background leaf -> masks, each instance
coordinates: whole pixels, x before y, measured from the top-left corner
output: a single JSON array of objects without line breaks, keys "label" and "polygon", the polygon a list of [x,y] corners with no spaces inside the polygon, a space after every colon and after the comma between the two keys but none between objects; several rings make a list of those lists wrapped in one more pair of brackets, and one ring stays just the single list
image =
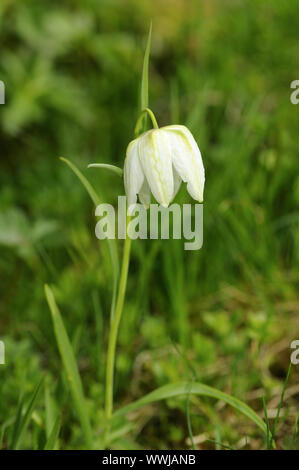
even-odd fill
[{"label": "background leaf", "polygon": [[13,438],[12,445],[11,443],[11,448],[17,450],[20,446],[25,433],[31,419],[32,415],[40,394],[41,388],[45,377],[42,377],[34,392],[30,401],[26,408],[24,410],[24,401],[22,397],[21,399],[15,425],[15,432]]},{"label": "background leaf", "polygon": [[263,420],[246,404],[234,397],[204,384],[193,382],[189,383],[181,383],[166,385],[157,389],[138,400],[118,410],[114,414],[115,417],[135,410],[145,405],[158,401],[181,395],[192,394],[197,394],[202,396],[206,396],[220,400],[225,402],[243,414],[256,424],[264,433],[267,433],[267,427]]}]

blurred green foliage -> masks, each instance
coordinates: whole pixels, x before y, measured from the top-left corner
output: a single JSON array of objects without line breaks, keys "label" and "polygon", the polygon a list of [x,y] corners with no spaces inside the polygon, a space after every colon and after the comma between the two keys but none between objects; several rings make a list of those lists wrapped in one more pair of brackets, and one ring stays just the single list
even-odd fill
[{"label": "blurred green foliage", "polygon": [[[44,282],[51,283],[77,358],[94,430],[99,434],[103,425],[103,391],[106,343],[111,297],[111,272],[106,245],[96,241],[94,207],[74,174],[57,157],[64,156],[74,162],[92,182],[104,201],[113,203],[124,190],[119,177],[101,170],[85,170],[89,163],[99,161],[123,166],[126,147],[132,136],[137,115],[142,61],[149,21],[154,20],[150,69],[150,104],[161,126],[176,122],[189,126],[201,149],[206,169],[204,216],[204,246],[199,252],[185,252],[180,241],[138,241],[133,244],[133,255],[118,350],[115,401],[118,406],[133,401],[161,384],[195,378],[241,398],[263,415],[262,396],[266,396],[270,421],[275,415],[288,366],[291,340],[298,338],[299,233],[298,229],[299,175],[298,109],[290,103],[290,82],[298,78],[299,60],[297,2],[218,0],[142,0],[79,0],[67,1],[0,0],[0,29],[1,47],[0,78],[6,84],[6,104],[0,107],[1,168],[0,177],[0,268],[1,272],[0,337],[6,344],[6,364],[0,366],[0,419],[3,448],[9,447],[22,384],[28,402],[42,374],[46,374],[45,399],[41,396],[21,445],[25,448],[43,448],[58,415],[62,418],[59,447],[73,449],[84,446],[80,424],[71,403],[43,290]],[[175,399],[137,411],[131,424],[120,423],[115,448],[190,448],[184,399]],[[265,448],[265,440],[252,424],[221,403],[190,396],[190,411],[194,440],[198,448],[214,448],[222,444],[238,448]],[[298,407],[298,367],[293,367],[277,434],[279,448],[298,448],[298,435],[293,433]],[[189,200],[183,188],[177,201]]]}]

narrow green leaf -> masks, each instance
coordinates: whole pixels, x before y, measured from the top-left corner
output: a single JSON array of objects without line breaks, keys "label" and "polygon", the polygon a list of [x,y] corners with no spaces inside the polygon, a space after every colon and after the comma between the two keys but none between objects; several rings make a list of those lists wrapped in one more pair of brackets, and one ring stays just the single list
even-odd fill
[{"label": "narrow green leaf", "polygon": [[186,395],[190,393],[213,398],[224,401],[247,417],[253,422],[266,434],[267,432],[267,427],[263,420],[247,405],[238,399],[216,389],[201,383],[189,383],[181,382],[183,383],[170,384],[159,388],[138,400],[118,410],[114,413],[114,417],[119,416],[135,410],[145,405],[158,401],[181,395]]},{"label": "narrow green leaf", "polygon": [[13,430],[11,443],[10,448],[13,449],[15,448],[17,440],[19,435],[22,417],[24,402],[24,400],[22,396],[19,400],[17,412]]},{"label": "narrow green leaf", "polygon": [[[45,418],[46,436],[47,440],[49,440],[57,418],[58,414],[58,408],[53,394],[50,389],[49,383],[45,382],[45,394],[44,398],[45,402]],[[53,450],[58,450],[58,444],[54,445]]]},{"label": "narrow green leaf", "polygon": [[58,438],[61,426],[61,421],[60,416],[57,416],[56,420],[54,424],[51,432],[44,448],[44,450],[54,450],[56,445],[56,442]]},{"label": "narrow green leaf", "polygon": [[151,44],[152,25],[151,21],[147,40],[147,43],[144,56],[142,73],[141,86],[141,111],[148,107],[149,100],[148,93],[148,86],[149,64],[149,60]]},{"label": "narrow green leaf", "polygon": [[271,448],[270,429],[269,423],[267,410],[266,405],[265,397],[262,397],[263,408],[264,412],[265,419],[267,431],[266,432],[266,444],[267,450],[270,450]]},{"label": "narrow green leaf", "polygon": [[91,430],[82,384],[73,350],[66,330],[52,291],[48,285],[45,285],[45,292],[47,301],[51,312],[54,328],[54,330],[59,350],[66,373],[77,412],[81,423],[87,446],[90,450],[92,447],[92,435]]},{"label": "narrow green leaf", "polygon": [[[119,272],[119,261],[116,242],[115,239],[107,239],[111,261],[113,273],[113,289],[112,293],[111,314],[111,318],[113,318],[115,308],[117,288]],[[81,182],[87,191],[93,202],[96,206],[100,204],[100,199],[93,187],[79,169],[70,161],[63,157],[59,158],[68,165],[72,170]]]},{"label": "narrow green leaf", "polygon": [[101,202],[99,197],[94,189],[87,179],[82,173],[72,162],[67,159],[63,157],[60,157],[60,160],[64,162],[69,166],[79,179],[87,191],[93,202],[96,206],[100,204]]},{"label": "narrow green leaf", "polygon": [[88,164],[88,168],[102,168],[107,169],[115,173],[119,176],[122,177],[123,175],[123,170],[120,168],[114,165],[108,164],[98,163]]},{"label": "narrow green leaf", "polygon": [[283,387],[277,412],[274,422],[273,428],[272,431],[272,435],[271,442],[272,444],[272,440],[275,438],[277,425],[279,420],[281,408],[283,403],[285,393],[288,382],[291,369],[292,365],[292,363],[290,362],[287,373],[285,381]]},{"label": "narrow green leaf", "polygon": [[18,405],[16,414],[15,418],[13,418],[14,425],[12,435],[10,448],[14,448],[15,443],[17,439],[17,435],[18,435],[21,422],[22,415],[23,413],[24,397],[24,393],[25,383],[26,373],[24,373],[21,384],[20,389],[20,391],[18,401]]},{"label": "narrow green leaf", "polygon": [[24,401],[22,398],[19,408],[17,416],[16,425],[16,431],[13,440],[11,448],[17,450],[19,447],[23,438],[24,434],[32,416],[33,411],[37,402],[44,379],[43,376],[35,389],[31,399],[25,411],[24,416],[22,413],[24,405]]},{"label": "narrow green leaf", "polygon": [[96,335],[95,348],[95,352],[98,368],[98,379],[101,380],[102,376],[102,357],[101,359],[103,346],[104,330],[103,313],[102,306],[100,301],[99,294],[97,290],[92,290],[92,297],[94,309],[95,331]]},{"label": "narrow green leaf", "polygon": [[225,445],[223,444],[219,441],[211,439],[207,439],[206,442],[210,442],[215,444],[217,450],[220,450],[220,447],[224,448],[222,449],[232,450],[236,450],[236,449],[228,445]]}]

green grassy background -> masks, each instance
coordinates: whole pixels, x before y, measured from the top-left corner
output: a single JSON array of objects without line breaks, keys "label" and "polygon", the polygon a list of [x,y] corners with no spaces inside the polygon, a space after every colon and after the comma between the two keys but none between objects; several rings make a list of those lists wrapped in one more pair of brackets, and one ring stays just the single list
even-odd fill
[{"label": "green grassy background", "polygon": [[[60,358],[43,287],[45,282],[52,286],[76,355],[95,437],[100,436],[103,426],[103,410],[105,359],[111,297],[111,268],[107,254],[107,245],[94,237],[94,206],[77,178],[58,157],[67,156],[88,177],[105,202],[115,203],[124,190],[120,178],[103,170],[86,170],[88,163],[99,161],[123,166],[126,146],[132,138],[138,111],[138,100],[143,56],[149,21],[154,20],[150,67],[150,104],[160,124],[181,123],[190,127],[201,149],[206,170],[203,248],[197,252],[185,252],[180,241],[134,241],[127,296],[121,325],[117,357],[115,403],[118,408],[165,384],[195,378],[243,400],[264,417],[262,399],[265,395],[271,427],[274,421],[289,363],[291,341],[299,338],[298,308],[299,260],[298,204],[299,200],[298,134],[299,108],[290,103],[290,81],[299,79],[298,2],[194,0],[123,0],[26,1],[0,0],[0,31],[1,45],[0,78],[6,85],[6,104],[0,107],[1,168],[0,177],[0,338],[6,345],[6,365],[0,365],[0,436],[3,449],[11,446],[21,391],[27,404],[42,374],[46,380],[20,444],[21,448],[43,448],[57,415],[62,419],[59,439],[54,447],[72,449],[86,447]],[[188,404],[195,448],[266,448],[265,438],[252,423],[221,402],[192,396],[188,398],[175,398],[139,409],[118,431],[114,448],[191,448],[187,419]],[[298,366],[292,368],[277,430],[278,448],[298,448],[297,422],[299,393]],[[191,201],[182,188],[177,201]]]}]

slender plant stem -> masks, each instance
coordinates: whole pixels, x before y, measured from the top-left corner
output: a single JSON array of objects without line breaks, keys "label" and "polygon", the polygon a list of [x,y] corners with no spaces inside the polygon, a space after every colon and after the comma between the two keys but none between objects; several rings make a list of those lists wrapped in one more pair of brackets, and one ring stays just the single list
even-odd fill
[{"label": "slender plant stem", "polygon": [[114,378],[115,354],[118,331],[122,313],[127,284],[127,280],[130,258],[131,240],[127,235],[125,240],[121,271],[120,276],[119,287],[115,310],[112,322],[110,328],[108,346],[107,359],[106,380],[105,403],[105,419],[104,442],[105,448],[109,437],[110,428],[113,409],[113,392]]},{"label": "slender plant stem", "polygon": [[[105,424],[103,442],[105,449],[109,441],[109,437],[113,407],[114,374],[115,362],[115,355],[118,332],[120,322],[122,313],[127,283],[128,272],[130,259],[131,241],[127,233],[129,218],[127,216],[126,225],[126,236],[123,255],[117,299],[114,313],[110,327],[107,356],[106,380],[105,401]],[[145,108],[141,113],[137,121],[135,129],[135,136],[137,137],[140,131],[143,119],[147,113],[150,117],[154,128],[159,128],[153,112],[149,108]]]},{"label": "slender plant stem", "polygon": [[136,124],[134,134],[135,132],[135,136],[138,136],[143,120],[144,116],[147,114],[149,115],[152,122],[153,127],[156,129],[160,128],[159,127],[156,119],[154,113],[148,108],[144,108],[146,109],[142,110],[140,115],[138,119]]}]

